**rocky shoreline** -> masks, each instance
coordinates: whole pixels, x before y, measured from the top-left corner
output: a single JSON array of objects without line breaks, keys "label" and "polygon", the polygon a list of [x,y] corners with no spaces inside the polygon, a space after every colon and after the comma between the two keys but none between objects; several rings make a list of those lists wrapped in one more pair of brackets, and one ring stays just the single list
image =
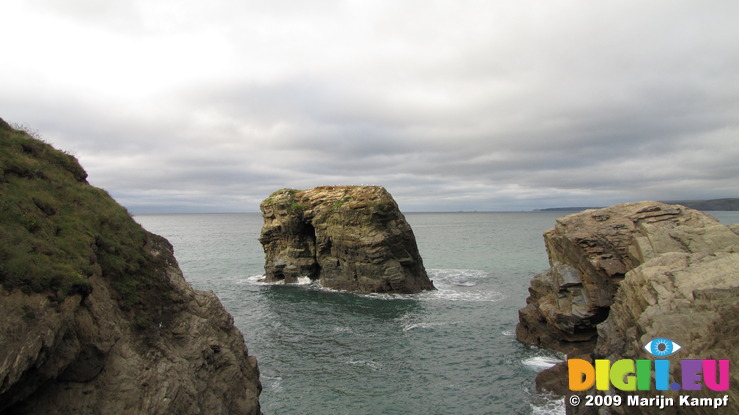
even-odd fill
[{"label": "rocky shoreline", "polygon": [[[739,317],[739,243],[738,226],[723,226],[708,214],[681,206],[654,202],[638,202],[581,212],[558,219],[555,227],[545,232],[544,237],[551,268],[533,278],[526,307],[520,310],[516,335],[520,341],[563,352],[572,358],[620,360],[649,358],[642,347],[653,338],[668,338],[682,346],[678,359],[729,359],[736,362],[739,356],[734,346],[739,338],[739,331],[736,322]],[[537,377],[537,388],[569,396],[566,362],[543,372]],[[600,413],[647,413],[650,408],[612,408],[603,408]],[[736,414],[739,394],[735,388],[727,393]],[[594,413],[592,409],[567,406],[568,413]],[[704,389],[691,395],[697,397],[715,397],[711,390]],[[671,365],[671,377],[680,379],[680,364]],[[690,408],[690,413],[711,413],[712,408]],[[639,396],[654,397],[657,391],[640,391]],[[739,377],[735,370],[730,378],[733,385],[739,384]]]}]

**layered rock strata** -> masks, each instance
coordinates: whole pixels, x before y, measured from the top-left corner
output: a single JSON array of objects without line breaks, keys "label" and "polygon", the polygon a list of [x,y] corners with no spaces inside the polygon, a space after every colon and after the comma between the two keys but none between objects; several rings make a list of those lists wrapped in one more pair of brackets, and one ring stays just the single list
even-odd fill
[{"label": "layered rock strata", "polygon": [[639,202],[619,205],[602,209],[585,211],[558,219],[555,227],[543,233],[551,268],[533,278],[529,289],[530,293],[526,307],[520,310],[516,337],[525,342],[540,345],[567,353],[593,351],[597,337],[596,326],[607,318],[616,293],[627,272],[650,260],[670,252],[698,253],[713,254],[737,243],[737,235],[707,214],[677,205],[668,205],[657,202]]},{"label": "layered rock strata", "polygon": [[[642,347],[654,338],[668,338],[683,347],[671,361],[671,379],[680,380],[680,360],[685,359],[739,359],[735,346],[739,338],[739,326],[735,323],[739,317],[739,238],[734,227],[724,226],[707,214],[680,206],[649,202],[641,202],[582,212],[559,219],[555,228],[544,233],[551,269],[536,276],[532,282],[527,306],[519,311],[520,322],[517,328],[517,337],[522,341],[557,350],[588,360],[653,359]],[[566,362],[539,374],[536,384],[542,389],[568,394]],[[723,408],[729,413],[736,413],[739,408],[739,398],[735,388],[720,393],[704,388],[700,391],[691,391],[689,396],[697,398],[729,395],[730,408]],[[600,413],[653,413],[650,407],[603,408]],[[677,404],[664,413],[715,413],[713,408],[681,407]],[[664,396],[677,398],[678,391],[636,391],[642,397]],[[567,407],[568,413],[596,413],[596,409]],[[739,383],[739,376],[732,369],[731,386]],[[616,390],[611,393],[631,394]]]},{"label": "layered rock strata", "polygon": [[185,281],[173,254],[172,246],[163,238],[145,231],[106,193],[87,184],[85,172],[74,158],[0,122],[0,239],[0,413],[21,414],[259,414],[260,376],[255,358],[249,355],[241,334],[216,296],[211,292],[196,291]]},{"label": "layered rock strata", "polygon": [[434,289],[433,283],[428,278],[411,228],[392,197],[384,188],[376,186],[325,186],[303,191],[286,189],[275,192],[260,204],[264,223],[259,239],[265,251],[265,281],[293,283],[304,277],[319,281],[324,287],[341,290],[365,292],[412,293]]},{"label": "layered rock strata", "polygon": [[[654,389],[639,393],[642,397],[651,398],[658,396],[675,398],[675,407],[667,409],[664,413],[707,414],[723,413],[739,414],[739,373],[734,366],[739,359],[736,345],[739,337],[739,243],[732,247],[713,253],[670,252],[650,260],[628,273],[617,294],[608,319],[598,326],[598,338],[593,357],[597,359],[607,359],[612,362],[622,359],[645,359],[650,357],[642,347],[655,338],[668,338],[682,347],[672,356],[664,357],[670,360],[670,379],[679,383],[683,380],[681,361],[685,359],[728,359],[730,363],[729,389],[725,391],[713,391],[703,385],[699,391],[658,391]],[[687,395],[691,398],[722,398],[728,394],[728,405],[717,410],[712,407],[679,407],[679,395]],[[644,407],[613,408],[612,414],[654,414],[654,408]],[[615,391],[625,397],[635,393]],[[581,409],[575,413],[588,413]]]}]

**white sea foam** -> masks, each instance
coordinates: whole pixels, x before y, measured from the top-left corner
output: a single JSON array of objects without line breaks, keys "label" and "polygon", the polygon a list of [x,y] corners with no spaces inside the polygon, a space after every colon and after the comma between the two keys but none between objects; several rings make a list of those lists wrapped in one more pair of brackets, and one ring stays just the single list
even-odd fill
[{"label": "white sea foam", "polygon": [[483,270],[465,269],[427,269],[429,276],[438,290],[425,292],[421,294],[422,297],[435,300],[458,301],[485,302],[491,302],[498,301],[504,298],[503,294],[497,291],[480,289],[479,284],[489,278],[489,274]]},{"label": "white sea foam", "polygon": [[522,360],[522,363],[526,366],[535,370],[539,372],[549,368],[563,361],[564,360],[553,357],[545,356],[535,356]]},{"label": "white sea foam", "polygon": [[413,323],[409,323],[403,326],[403,332],[418,329],[432,329],[436,327],[440,327],[447,326],[453,324],[462,324],[462,321],[456,321],[452,322],[431,322]]},{"label": "white sea foam", "polygon": [[[247,283],[261,285],[286,285],[284,280],[273,282],[268,282],[262,281],[265,277],[265,275],[253,275],[255,276],[250,276],[243,280],[237,281],[237,283]],[[297,282],[288,285],[310,285],[318,282],[313,280],[308,277],[299,277]]]},{"label": "white sea foam", "polygon": [[[389,300],[406,300],[411,299],[480,302],[494,302],[505,298],[502,293],[491,290],[483,290],[478,287],[479,283],[490,276],[484,271],[480,270],[456,269],[431,269],[427,270],[429,277],[433,280],[437,290],[424,292],[417,294],[371,293],[356,293],[361,296],[374,299]],[[296,283],[286,284],[282,281],[276,282],[263,282],[265,275],[255,275],[246,278],[245,282],[258,285],[284,285],[307,286],[311,288],[332,292],[343,292],[321,286],[318,280],[312,280],[307,277],[299,278]],[[244,283],[243,279],[237,283]]]},{"label": "white sea foam", "polygon": [[506,330],[501,332],[501,334],[504,336],[513,336],[515,335],[515,331],[513,330]]},{"label": "white sea foam", "polygon": [[[531,410],[533,415],[565,415],[566,409],[564,398],[560,398],[547,394],[532,394]],[[564,361],[564,356],[558,357],[539,355],[522,360],[522,364],[538,372],[540,372]]]},{"label": "white sea foam", "polygon": [[246,283],[251,284],[262,284],[261,280],[265,278],[265,275],[253,275],[237,281],[237,284],[242,284]]},{"label": "white sea foam", "polygon": [[261,374],[260,377],[261,382],[267,384],[271,393],[279,393],[283,391],[282,384],[282,377],[272,377]]},{"label": "white sea foam", "polygon": [[434,280],[435,284],[469,287],[475,286],[479,281],[488,277],[488,275],[485,271],[470,269],[428,269],[427,272],[430,278]]},{"label": "white sea foam", "polygon": [[382,366],[383,365],[379,363],[374,361],[369,360],[350,360],[346,362],[346,363],[353,366],[363,366],[368,367],[374,370],[379,370]]},{"label": "white sea foam", "polygon": [[499,301],[505,297],[502,293],[494,291],[459,291],[452,289],[439,288],[435,291],[426,293],[422,293],[424,297],[434,300],[457,301],[480,302],[492,302]]},{"label": "white sea foam", "polygon": [[532,415],[564,415],[566,412],[566,407],[564,398],[555,399],[550,397],[544,397],[544,403],[540,405],[531,404]]}]

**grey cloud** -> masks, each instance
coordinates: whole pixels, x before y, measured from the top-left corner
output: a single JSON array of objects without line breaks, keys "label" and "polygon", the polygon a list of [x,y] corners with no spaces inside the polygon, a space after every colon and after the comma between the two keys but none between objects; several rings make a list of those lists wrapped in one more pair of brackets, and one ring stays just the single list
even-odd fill
[{"label": "grey cloud", "polygon": [[[717,1],[623,2],[595,5],[569,1],[557,5],[523,2],[473,2],[450,5],[413,2],[384,5],[370,2],[349,6],[343,2],[256,3],[222,1],[205,11],[187,3],[160,27],[151,27],[153,13],[149,4],[129,2],[116,34],[144,47],[143,40],[191,33],[190,40],[201,34],[222,40],[218,54],[207,55],[203,45],[194,45],[184,67],[169,80],[156,71],[131,95],[112,84],[96,84],[73,93],[47,71],[48,83],[11,85],[2,80],[0,87],[9,92],[0,98],[0,116],[32,125],[54,143],[79,155],[94,184],[107,188],[125,204],[148,209],[255,210],[262,199],[280,187],[310,187],[323,184],[378,184],[386,186],[404,206],[414,210],[524,209],[560,205],[599,205],[628,200],[733,197],[739,193],[736,138],[739,107],[739,52],[733,44],[739,32],[731,20],[739,5]],[[54,9],[85,24],[100,24],[111,11],[101,9],[98,16],[79,9]],[[16,71],[26,70],[22,63],[12,62]]]}]

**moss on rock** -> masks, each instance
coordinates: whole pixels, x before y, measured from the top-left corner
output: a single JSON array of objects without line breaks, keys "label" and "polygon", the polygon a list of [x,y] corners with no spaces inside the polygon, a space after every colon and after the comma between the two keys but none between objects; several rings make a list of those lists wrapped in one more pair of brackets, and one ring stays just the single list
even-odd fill
[{"label": "moss on rock", "polygon": [[87,184],[87,174],[74,157],[59,150],[21,130],[16,130],[3,122],[0,131],[0,234],[4,244],[0,244],[0,283],[7,290],[21,290],[25,292],[48,293],[60,301],[72,294],[88,295],[91,288],[89,278],[97,273],[110,280],[122,307],[136,314],[149,308],[145,297],[155,297],[164,282],[151,277],[157,269],[167,265],[144,249],[153,237],[131,218],[130,214],[104,191]]},{"label": "moss on rock", "polygon": [[168,240],[145,230],[103,190],[88,185],[85,172],[75,158],[0,119],[0,334],[0,413],[28,414],[49,413],[124,413],[169,414],[175,413],[260,414],[258,397],[261,390],[257,363],[245,347],[244,338],[214,293],[194,290],[184,279]]},{"label": "moss on rock", "polygon": [[267,281],[295,282],[298,278],[305,277],[320,281],[326,287],[352,291],[413,293],[434,288],[426,273],[411,229],[392,197],[384,188],[377,186],[323,186],[308,190],[282,189],[270,195],[260,206],[265,222],[260,238],[266,257],[265,269]]}]

